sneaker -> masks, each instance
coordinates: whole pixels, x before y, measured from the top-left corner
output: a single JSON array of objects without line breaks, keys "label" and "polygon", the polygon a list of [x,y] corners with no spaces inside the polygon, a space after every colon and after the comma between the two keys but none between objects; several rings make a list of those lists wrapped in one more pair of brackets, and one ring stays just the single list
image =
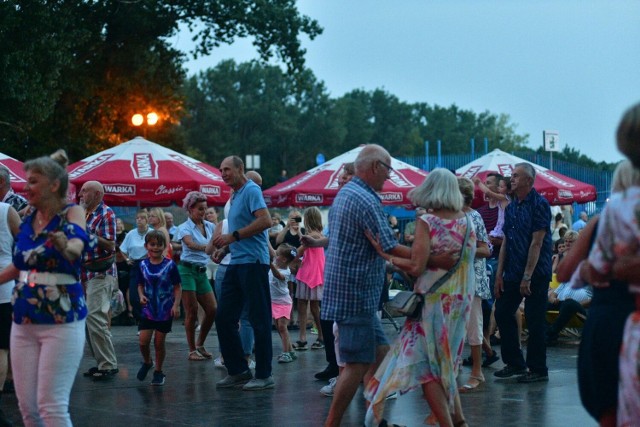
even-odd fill
[{"label": "sneaker", "polygon": [[524,367],[514,367],[507,365],[501,370],[494,372],[494,376],[500,378],[510,378],[508,377],[523,375],[527,373],[527,369]]},{"label": "sneaker", "polygon": [[311,347],[312,350],[323,349],[325,348],[325,346],[323,342],[319,340],[318,340],[312,344]]},{"label": "sneaker", "polygon": [[137,374],[137,380],[142,381],[146,378],[149,371],[154,366],[153,363],[151,363],[147,364],[143,362]]},{"label": "sneaker", "polygon": [[318,329],[314,326],[310,329],[310,333],[314,335],[318,335]]},{"label": "sneaker", "polygon": [[293,360],[289,352],[285,352],[285,353],[280,354],[277,360],[278,360],[278,363],[289,363],[293,362]]},{"label": "sneaker", "polygon": [[334,393],[335,386],[337,382],[337,377],[333,378],[331,378],[328,385],[324,386],[320,389],[320,393],[328,397],[332,397]]},{"label": "sneaker", "polygon": [[500,358],[497,353],[496,351],[493,351],[492,355],[485,358],[482,364],[482,367],[488,367],[490,366],[497,361],[501,359]]},{"label": "sneaker", "polygon": [[308,350],[308,346],[306,341],[296,341],[292,346],[294,350],[299,351],[304,351]]},{"label": "sneaker", "polygon": [[547,382],[549,379],[548,374],[542,374],[534,372],[529,371],[523,375],[519,377],[518,377],[517,381],[520,383]]},{"label": "sneaker", "polygon": [[160,386],[164,385],[166,376],[162,371],[154,371],[153,376],[151,383],[152,386]]},{"label": "sneaker", "polygon": [[292,359],[293,360],[297,360],[298,358],[298,357],[295,351],[292,351],[288,352]]},{"label": "sneaker", "polygon": [[272,376],[267,377],[269,378],[259,379],[255,378],[251,380],[241,388],[245,391],[253,391],[274,388],[275,384]]},{"label": "sneaker", "polygon": [[214,366],[218,368],[225,368],[225,366],[224,362],[221,357],[214,358]]},{"label": "sneaker", "polygon": [[234,387],[238,385],[244,384],[253,379],[253,375],[250,370],[244,372],[236,375],[228,375],[223,379],[216,383],[216,388],[229,388]]},{"label": "sneaker", "polygon": [[250,359],[248,363],[249,370],[250,369],[254,369],[256,368],[256,364],[255,360],[251,359]]}]

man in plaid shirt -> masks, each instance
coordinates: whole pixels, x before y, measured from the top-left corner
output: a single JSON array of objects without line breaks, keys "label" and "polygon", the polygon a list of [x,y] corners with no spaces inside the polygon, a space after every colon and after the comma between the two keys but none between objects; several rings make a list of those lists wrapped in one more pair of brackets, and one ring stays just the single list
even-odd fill
[{"label": "man in plaid shirt", "polygon": [[347,365],[337,379],[334,396],[325,426],[338,426],[361,381],[366,384],[389,349],[380,321],[376,314],[385,279],[385,263],[365,236],[366,229],[378,236],[383,250],[392,253],[399,251],[398,242],[382,209],[381,200],[377,194],[392,171],[390,155],[383,147],[371,144],[362,149],[355,162],[356,173],[354,178],[340,190],[335,199],[329,214],[329,241],[325,269],[325,279],[321,318],[335,321],[338,326],[338,341],[339,359]]},{"label": "man in plaid shirt", "polygon": [[97,366],[92,368],[83,375],[98,380],[113,378],[118,371],[117,361],[110,331],[108,326],[111,295],[118,285],[113,255],[115,254],[116,217],[112,209],[103,203],[104,190],[102,184],[96,181],[88,181],[82,187],[79,194],[80,202],[86,212],[87,225],[89,232],[97,236],[98,243],[92,252],[88,252],[82,270],[82,282],[85,289],[88,312],[87,321],[87,341],[91,352],[97,362]]}]

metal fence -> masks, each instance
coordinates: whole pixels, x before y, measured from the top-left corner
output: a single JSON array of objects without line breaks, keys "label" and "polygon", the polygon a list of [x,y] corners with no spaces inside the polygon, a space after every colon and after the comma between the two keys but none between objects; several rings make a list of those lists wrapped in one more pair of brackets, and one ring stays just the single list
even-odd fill
[{"label": "metal fence", "polygon": [[[597,201],[579,205],[574,203],[574,221],[577,220],[577,215],[583,210],[587,212],[590,216],[601,211],[610,194],[611,183],[613,173],[609,171],[604,171],[554,159],[553,162],[553,170],[559,173],[582,182],[590,184],[596,187],[597,195]],[[482,154],[478,154],[474,156],[470,154],[456,154],[454,155],[443,155],[439,158],[435,156],[398,157],[399,160],[427,171],[439,167],[455,170],[476,159],[482,156]],[[509,154],[511,154],[546,168],[550,168],[550,159],[548,154],[542,154],[526,152],[514,152]]]}]

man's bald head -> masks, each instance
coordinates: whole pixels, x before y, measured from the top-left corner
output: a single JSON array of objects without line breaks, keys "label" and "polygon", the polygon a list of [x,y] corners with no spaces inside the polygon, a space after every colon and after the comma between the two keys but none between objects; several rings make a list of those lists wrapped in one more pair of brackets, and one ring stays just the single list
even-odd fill
[{"label": "man's bald head", "polygon": [[253,170],[246,172],[245,176],[250,180],[260,186],[262,185],[262,179],[261,175],[257,172]]},{"label": "man's bald head", "polygon": [[100,182],[96,181],[87,181],[82,187],[79,194],[80,204],[88,211],[94,210],[96,206],[102,202],[104,195],[104,187]]},{"label": "man's bald head", "polygon": [[390,155],[386,149],[379,145],[375,144],[365,145],[358,155],[355,161],[356,176],[357,176],[368,184],[376,191],[381,191],[385,180],[389,178],[391,159]]}]

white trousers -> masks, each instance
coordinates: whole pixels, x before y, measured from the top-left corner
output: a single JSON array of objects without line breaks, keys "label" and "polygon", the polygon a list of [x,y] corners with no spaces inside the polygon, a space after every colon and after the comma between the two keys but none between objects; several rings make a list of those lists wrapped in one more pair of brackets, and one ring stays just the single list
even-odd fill
[{"label": "white trousers", "polygon": [[12,324],[11,336],[12,367],[16,394],[25,427],[40,426],[55,427],[72,426],[68,409],[70,392],[82,358],[85,341],[85,320],[75,322],[48,325],[36,324]]}]

